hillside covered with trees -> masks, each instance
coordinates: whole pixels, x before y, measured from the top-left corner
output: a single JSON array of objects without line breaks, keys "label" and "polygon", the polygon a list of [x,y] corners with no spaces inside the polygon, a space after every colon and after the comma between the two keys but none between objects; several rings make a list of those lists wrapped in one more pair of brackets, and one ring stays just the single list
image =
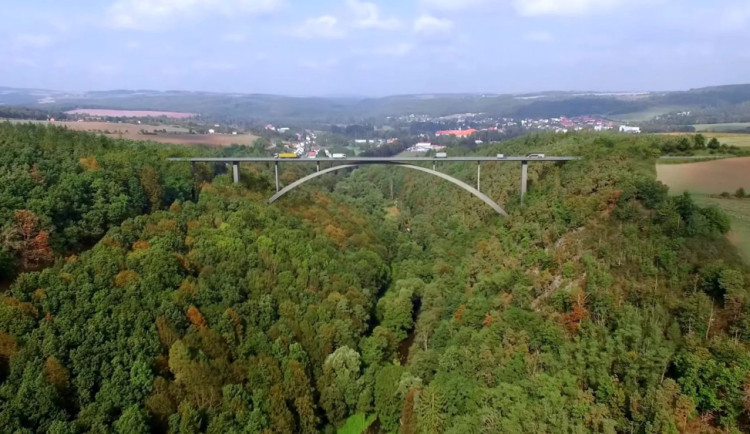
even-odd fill
[{"label": "hillside covered with trees", "polygon": [[189,166],[169,164],[166,160],[167,156],[186,156],[198,153],[200,149],[152,146],[147,144],[110,139],[92,134],[81,134],[64,129],[31,124],[15,125],[0,122],[0,279],[5,280],[19,270],[32,269],[49,265],[56,256],[74,252],[90,246],[100,240],[107,230],[129,218],[167,207],[176,200],[185,200],[192,197],[194,187]]},{"label": "hillside covered with trees", "polygon": [[[666,187],[655,180],[654,160],[662,151],[666,137],[606,135],[540,135],[489,145],[475,151],[483,155],[540,153],[584,156],[579,162],[530,164],[530,192],[522,205],[518,194],[519,168],[514,163],[483,167],[482,189],[511,213],[505,220],[464,191],[420,173],[386,167],[369,167],[324,178],[267,206],[270,184],[258,167],[244,167],[240,186],[224,175],[204,184],[197,201],[190,200],[182,168],[158,165],[159,150],[109,142],[123,148],[95,159],[126,199],[117,218],[99,220],[98,231],[61,239],[61,243],[103,236],[92,248],[59,260],[44,270],[22,274],[0,298],[0,425],[12,432],[211,432],[328,432],[374,420],[373,432],[426,433],[564,432],[727,432],[746,429],[750,408],[750,272],[727,241],[728,219],[718,209],[697,207],[689,196],[670,196]],[[80,160],[93,154],[76,148],[75,156],[50,162],[44,173],[75,173],[87,189],[99,182]],[[153,202],[138,177],[150,162],[159,176],[162,195]],[[476,168],[472,164],[446,165],[440,169],[469,182]],[[53,130],[46,146],[63,146],[59,140],[95,140],[89,136]],[[8,210],[8,223],[20,209],[33,209],[37,215],[55,216],[28,199]],[[145,199],[130,206],[130,183]],[[116,194],[100,201],[107,210]]]}]

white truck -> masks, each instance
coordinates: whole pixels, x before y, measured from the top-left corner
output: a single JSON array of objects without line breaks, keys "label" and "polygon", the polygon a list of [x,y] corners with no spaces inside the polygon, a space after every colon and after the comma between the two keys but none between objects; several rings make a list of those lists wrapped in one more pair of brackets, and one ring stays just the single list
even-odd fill
[{"label": "white truck", "polygon": [[435,154],[435,158],[447,158],[447,153],[445,152],[439,152]]},{"label": "white truck", "polygon": [[344,159],[348,156],[346,154],[342,153],[333,153],[331,157],[334,159]]},{"label": "white truck", "polygon": [[499,159],[505,159],[505,155],[503,154],[497,154],[496,158]]}]

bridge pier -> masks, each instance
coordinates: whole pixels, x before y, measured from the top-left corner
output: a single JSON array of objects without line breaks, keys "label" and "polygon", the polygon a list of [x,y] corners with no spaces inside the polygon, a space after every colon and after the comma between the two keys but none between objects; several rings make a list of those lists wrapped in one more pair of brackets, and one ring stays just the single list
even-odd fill
[{"label": "bridge pier", "polygon": [[528,173],[528,161],[521,161],[522,168],[521,166],[521,202],[522,204],[527,191]]},{"label": "bridge pier", "polygon": [[275,180],[276,192],[279,192],[280,188],[279,177],[279,171],[278,162],[275,162],[275,167],[274,165],[275,173]]},{"label": "bridge pier", "polygon": [[240,181],[239,162],[237,161],[233,161],[232,164],[233,182],[235,183],[239,183]]},{"label": "bridge pier", "polygon": [[315,171],[320,172],[320,162],[318,161],[316,161],[316,168],[317,170]]},{"label": "bridge pier", "polygon": [[480,191],[482,190],[480,188],[481,184],[481,164],[478,160],[477,165],[477,190]]}]

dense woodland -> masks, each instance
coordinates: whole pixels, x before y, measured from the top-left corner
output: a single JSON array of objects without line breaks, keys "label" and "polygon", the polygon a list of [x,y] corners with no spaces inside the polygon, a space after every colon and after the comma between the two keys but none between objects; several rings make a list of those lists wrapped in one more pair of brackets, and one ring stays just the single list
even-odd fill
[{"label": "dense woodland", "polygon": [[194,187],[189,166],[171,164],[166,161],[167,156],[186,156],[200,151],[195,149],[146,145],[141,143],[114,140],[91,134],[82,134],[59,128],[49,128],[35,124],[13,125],[0,122],[0,280],[6,280],[18,270],[32,269],[49,265],[55,256],[74,252],[93,245],[101,239],[107,230],[129,218],[167,207],[176,200],[185,200],[192,197]]},{"label": "dense woodland", "polygon": [[[325,177],[269,206],[264,202],[271,190],[264,167],[243,166],[242,185],[233,185],[225,174],[202,183],[198,201],[189,200],[190,178],[178,168],[161,166],[156,157],[167,151],[52,129],[3,126],[2,151],[19,161],[26,150],[67,149],[74,157],[47,158],[46,167],[3,162],[4,186],[27,200],[2,207],[9,228],[18,212],[34,212],[59,246],[54,264],[40,271],[21,274],[0,298],[0,425],[10,432],[168,432],[172,433],[329,432],[374,417],[374,432],[425,433],[567,432],[724,432],[746,430],[750,407],[750,272],[724,237],[730,222],[718,209],[697,207],[688,195],[671,197],[666,187],[655,180],[654,163],[667,139],[654,136],[590,135],[538,135],[490,145],[474,151],[482,155],[535,153],[583,155],[581,162],[530,164],[530,192],[522,205],[518,194],[520,169],[514,164],[484,165],[482,188],[511,214],[505,220],[465,191],[414,171],[374,166]],[[90,190],[107,178],[121,193],[93,202],[109,209],[114,197],[141,194],[144,198],[90,230],[64,235],[86,218],[62,219],[36,204],[47,196],[33,196],[35,171],[72,177]],[[151,166],[162,194],[154,201],[138,175]],[[441,169],[471,183],[475,165],[445,164]],[[101,235],[101,241],[77,255],[64,254],[66,248]],[[283,173],[287,183],[299,175],[300,166]],[[94,154],[99,170],[86,161]],[[51,196],[58,182],[45,186]]]}]

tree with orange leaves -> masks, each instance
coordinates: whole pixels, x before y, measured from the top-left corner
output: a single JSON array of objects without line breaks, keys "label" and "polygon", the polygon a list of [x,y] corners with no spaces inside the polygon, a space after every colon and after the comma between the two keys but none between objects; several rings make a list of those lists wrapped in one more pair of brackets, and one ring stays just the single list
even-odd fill
[{"label": "tree with orange leaves", "polygon": [[43,229],[42,224],[39,217],[29,210],[17,210],[13,217],[13,224],[5,230],[2,236],[2,241],[4,246],[13,252],[20,262],[22,267],[26,269],[49,263],[54,259],[53,251],[49,245],[49,232]]}]

